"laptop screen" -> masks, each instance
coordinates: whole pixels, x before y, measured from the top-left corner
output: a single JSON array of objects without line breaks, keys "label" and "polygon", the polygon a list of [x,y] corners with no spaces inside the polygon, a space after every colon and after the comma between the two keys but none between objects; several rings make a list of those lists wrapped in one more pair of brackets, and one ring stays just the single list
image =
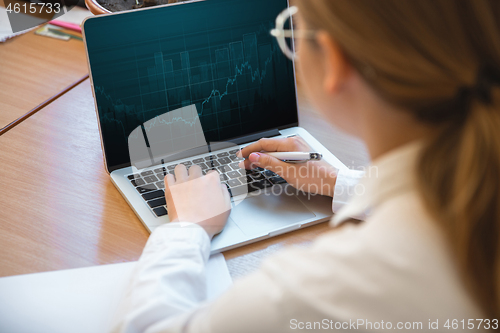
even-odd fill
[{"label": "laptop screen", "polygon": [[[234,138],[268,130],[292,126],[298,123],[293,63],[282,54],[276,41],[269,33],[273,27],[277,15],[288,6],[287,0],[206,0],[133,11],[113,15],[97,17],[85,21],[84,31],[103,144],[108,170],[130,165],[128,141],[132,132],[142,126],[145,137],[152,126],[163,126],[165,121],[149,121],[154,118],[194,104],[207,142],[229,141]],[[194,120],[175,117],[168,120],[187,127]]]}]

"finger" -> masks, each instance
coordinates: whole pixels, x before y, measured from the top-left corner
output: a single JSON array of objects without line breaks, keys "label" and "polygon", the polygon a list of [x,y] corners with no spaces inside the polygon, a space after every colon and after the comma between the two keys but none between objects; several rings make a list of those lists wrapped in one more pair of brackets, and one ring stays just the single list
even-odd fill
[{"label": "finger", "polygon": [[280,148],[284,146],[286,142],[286,138],[273,139],[263,138],[254,143],[251,144],[245,147],[241,150],[241,156],[245,158],[249,156],[251,153],[256,152],[266,151],[273,152],[280,150]]},{"label": "finger", "polygon": [[245,160],[238,163],[240,164],[238,166],[242,169],[250,170],[255,168],[258,167],[254,164],[248,159]]},{"label": "finger", "polygon": [[311,148],[303,138],[299,136],[295,135],[290,137],[289,137],[285,140],[287,140],[287,144],[290,145],[295,146],[297,149],[297,151],[310,151]]},{"label": "finger", "polygon": [[[259,167],[265,168],[265,167],[261,165],[263,163],[270,163],[268,162],[261,161],[260,165],[257,161],[257,157],[253,156],[252,158],[248,158],[243,161],[239,162],[238,166],[242,169],[251,170],[256,168]],[[273,157],[273,161],[274,160],[278,161],[275,163],[271,163],[270,166],[272,166],[279,162],[279,164],[282,168],[289,167],[289,165]],[[253,153],[249,156],[252,156],[253,154],[257,154],[269,156],[269,155],[262,153]]]},{"label": "finger", "polygon": [[251,163],[251,167],[255,168],[256,166],[273,171],[274,172],[283,177],[287,177],[287,171],[291,166],[286,163],[271,156],[263,153],[252,153],[249,157],[249,162]]},{"label": "finger", "polygon": [[219,172],[217,170],[213,169],[209,170],[206,174],[208,176],[213,174],[217,174],[215,175],[219,176]]},{"label": "finger", "polygon": [[220,173],[216,170],[211,170],[207,172],[205,176],[206,177],[210,179],[211,179],[211,181],[215,183],[220,184]]},{"label": "finger", "polygon": [[226,205],[230,210],[231,204],[231,199],[228,188],[227,187],[225,184],[220,184],[223,195],[224,198],[226,203]]},{"label": "finger", "polygon": [[175,184],[175,179],[174,175],[171,174],[167,174],[164,179],[165,184],[165,188],[169,187]]},{"label": "finger", "polygon": [[169,174],[165,176],[165,198],[167,203],[167,207],[169,210],[170,211],[173,207],[173,199],[171,191],[171,186],[175,185],[175,179],[173,175]]},{"label": "finger", "polygon": [[202,177],[203,176],[201,167],[197,165],[194,165],[189,168],[189,179],[191,180]]},{"label": "finger", "polygon": [[186,166],[182,164],[180,164],[176,166],[174,171],[175,173],[176,182],[184,182],[188,180],[188,174]]}]

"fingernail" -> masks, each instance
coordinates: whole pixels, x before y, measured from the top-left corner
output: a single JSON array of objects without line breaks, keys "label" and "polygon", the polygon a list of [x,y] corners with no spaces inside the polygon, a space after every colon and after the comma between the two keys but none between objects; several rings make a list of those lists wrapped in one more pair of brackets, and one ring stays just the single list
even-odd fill
[{"label": "fingernail", "polygon": [[250,161],[253,162],[258,162],[261,156],[259,153],[252,153],[249,157]]}]

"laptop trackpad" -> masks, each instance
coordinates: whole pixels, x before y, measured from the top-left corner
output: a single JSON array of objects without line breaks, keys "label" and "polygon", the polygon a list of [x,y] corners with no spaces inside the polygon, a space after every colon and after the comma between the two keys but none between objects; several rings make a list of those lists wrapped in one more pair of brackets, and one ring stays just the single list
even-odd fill
[{"label": "laptop trackpad", "polygon": [[316,215],[311,211],[294,195],[290,196],[285,194],[279,195],[269,195],[264,194],[257,196],[252,196],[248,197],[241,203],[233,208],[230,217],[246,235],[266,234],[271,231],[279,229],[314,218]]}]

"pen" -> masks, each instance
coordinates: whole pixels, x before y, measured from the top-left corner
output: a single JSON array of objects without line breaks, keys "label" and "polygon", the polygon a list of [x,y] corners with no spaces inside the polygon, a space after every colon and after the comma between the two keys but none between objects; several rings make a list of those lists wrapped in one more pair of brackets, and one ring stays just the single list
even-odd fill
[{"label": "pen", "polygon": [[322,159],[322,154],[315,152],[263,152],[266,154],[288,163],[302,163],[310,161],[318,161]]}]

